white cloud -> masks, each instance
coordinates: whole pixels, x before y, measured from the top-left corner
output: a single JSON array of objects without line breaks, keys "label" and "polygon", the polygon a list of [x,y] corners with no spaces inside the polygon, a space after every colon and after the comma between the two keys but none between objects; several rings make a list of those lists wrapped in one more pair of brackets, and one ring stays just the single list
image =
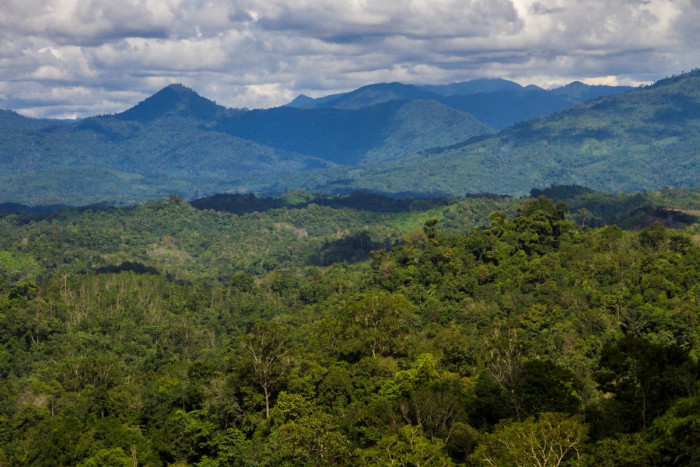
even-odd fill
[{"label": "white cloud", "polygon": [[203,72],[212,70],[223,71],[227,62],[227,53],[221,41],[206,39],[192,39],[170,40],[157,39],[129,38],[114,44],[106,44],[85,53],[91,57],[95,64],[106,69],[116,69],[166,71],[186,71],[195,70]]},{"label": "white cloud", "polygon": [[[562,84],[574,79],[611,83],[640,83],[696,67],[700,58],[700,0],[596,0],[572,2],[567,0],[262,0],[4,0],[0,12],[0,104],[37,115],[87,114],[124,110],[167,83],[181,82],[224,105],[258,107],[284,104],[299,92],[315,95],[348,90],[373,82],[390,81],[437,83],[484,77],[504,77],[525,84]],[[77,99],[75,108],[68,108],[70,99]]]}]

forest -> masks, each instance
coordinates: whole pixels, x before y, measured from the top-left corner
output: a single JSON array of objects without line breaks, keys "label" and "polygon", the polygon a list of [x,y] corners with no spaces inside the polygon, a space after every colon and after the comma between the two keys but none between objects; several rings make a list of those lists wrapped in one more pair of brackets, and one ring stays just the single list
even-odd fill
[{"label": "forest", "polygon": [[132,207],[92,206],[48,212],[23,212],[18,208],[0,212],[0,465],[157,466],[338,465],[465,466],[540,465],[624,466],[691,465],[700,464],[700,191],[677,189],[610,195],[575,186],[534,190],[524,199],[491,195],[451,198],[399,200],[367,193],[333,197],[299,191],[274,198],[222,194],[189,203],[177,195]]}]

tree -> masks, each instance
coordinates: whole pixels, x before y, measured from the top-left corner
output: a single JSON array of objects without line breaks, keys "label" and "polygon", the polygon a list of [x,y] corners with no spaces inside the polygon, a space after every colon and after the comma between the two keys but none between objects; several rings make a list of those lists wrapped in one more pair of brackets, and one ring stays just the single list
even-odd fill
[{"label": "tree", "polygon": [[118,448],[105,449],[101,449],[94,455],[77,465],[80,467],[97,467],[102,466],[125,467],[130,467],[135,465],[135,461],[129,456],[127,456],[121,448],[117,447]]},{"label": "tree", "polygon": [[270,400],[273,393],[277,388],[278,382],[288,371],[291,366],[290,339],[287,330],[283,327],[273,322],[260,321],[255,324],[249,334],[242,339],[240,344],[242,348],[250,358],[249,362],[252,366],[252,374],[255,381],[263,390],[265,401],[265,419],[270,417]]},{"label": "tree", "polygon": [[428,439],[424,434],[421,426],[404,425],[394,434],[385,435],[374,447],[359,451],[359,454],[365,465],[393,465],[405,467],[440,466],[452,466],[453,462],[444,452],[444,443],[438,439]]},{"label": "tree", "polygon": [[687,465],[700,465],[700,397],[696,397],[679,399],[674,404],[664,415],[656,419],[648,432],[649,436],[648,448],[651,457],[656,465],[680,466]]},{"label": "tree", "polygon": [[532,360],[523,363],[519,372],[517,379],[514,384],[512,396],[517,400],[519,409],[526,414],[533,415],[542,412],[548,411],[565,412],[574,414],[579,410],[580,400],[575,390],[577,383],[575,375],[567,369],[545,360]]},{"label": "tree", "polygon": [[[607,344],[602,349],[598,372],[595,376],[603,391],[613,394],[614,398],[605,399],[602,409],[603,413],[611,416],[611,423],[620,424],[618,430],[629,433],[646,429],[654,419],[664,413],[671,405],[675,398],[692,395],[697,380],[698,368],[684,349],[676,345],[663,346],[639,337],[625,336],[619,341]],[[691,378],[690,385],[687,378]]]},{"label": "tree", "polygon": [[485,441],[478,446],[471,458],[480,465],[495,466],[536,466],[540,467],[559,466],[565,461],[570,461],[570,465],[578,465],[580,458],[580,450],[587,433],[587,427],[581,423],[578,416],[570,417],[566,414],[548,412],[540,414],[539,418],[530,417],[522,422],[507,422],[498,426],[494,432],[486,436]]},{"label": "tree", "polygon": [[542,196],[537,199],[524,201],[519,209],[518,216],[514,220],[520,246],[529,254],[535,253],[542,254],[559,247],[560,238],[567,229],[574,225],[564,219],[568,210],[566,204],[562,203],[555,204],[546,198]]},{"label": "tree", "polygon": [[337,465],[347,463],[351,454],[349,441],[339,430],[332,417],[324,413],[315,413],[310,415],[306,415],[282,425],[270,435],[266,465]]},{"label": "tree", "polygon": [[396,354],[398,349],[397,339],[403,334],[407,334],[411,315],[411,305],[405,297],[399,294],[390,294],[375,292],[370,292],[358,300],[348,305],[344,310],[344,319],[347,323],[348,331],[363,348],[369,350],[373,358]]}]

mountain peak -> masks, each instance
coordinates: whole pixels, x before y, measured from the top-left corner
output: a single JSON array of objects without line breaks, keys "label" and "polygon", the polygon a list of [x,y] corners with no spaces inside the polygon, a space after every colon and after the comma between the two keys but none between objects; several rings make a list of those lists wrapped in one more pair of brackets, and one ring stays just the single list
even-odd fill
[{"label": "mountain peak", "polygon": [[174,83],[168,85],[156,93],[156,95],[162,93],[170,93],[171,96],[174,95],[184,99],[203,99],[208,100],[198,94],[192,89],[180,83]]},{"label": "mountain peak", "polygon": [[380,83],[363,86],[351,92],[339,95],[333,99],[323,103],[325,107],[329,107],[352,110],[398,100],[433,99],[435,95],[421,90],[413,85],[404,84],[399,82],[392,82],[390,83]]},{"label": "mountain peak", "polygon": [[133,120],[145,122],[168,116],[177,116],[201,119],[210,119],[224,109],[212,101],[201,96],[191,89],[181,84],[177,83],[167,86],[130,109],[118,115],[119,118],[126,120]]},{"label": "mountain peak", "polygon": [[580,81],[574,81],[568,84],[551,90],[551,92],[558,95],[565,96],[576,102],[582,102],[620,93],[626,91],[632,90],[633,88],[625,86],[591,85],[586,84]]},{"label": "mountain peak", "polygon": [[458,82],[445,85],[430,85],[418,86],[422,90],[436,93],[443,96],[468,95],[483,93],[490,93],[506,91],[517,91],[524,88],[517,83],[500,78],[481,78],[468,81]]},{"label": "mountain peak", "polygon": [[299,94],[296,98],[287,104],[286,103],[286,107],[290,107],[304,109],[308,109],[315,108],[316,104],[314,99],[304,94]]}]

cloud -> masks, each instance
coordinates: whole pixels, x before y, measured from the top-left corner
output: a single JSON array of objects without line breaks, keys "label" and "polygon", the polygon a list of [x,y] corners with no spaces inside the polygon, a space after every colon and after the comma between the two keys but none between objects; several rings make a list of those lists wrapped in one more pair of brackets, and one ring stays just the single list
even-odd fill
[{"label": "cloud", "polygon": [[0,11],[0,105],[41,116],[78,116],[124,110],[170,82],[181,82],[224,105],[254,107],[281,105],[300,92],[315,96],[352,89],[372,82],[397,81],[416,83],[440,83],[484,77],[500,77],[542,85],[563,84],[575,79],[593,82],[628,83],[645,82],[693,68],[700,59],[700,40],[697,25],[700,20],[700,0],[604,0],[572,2],[565,0],[255,0],[5,0]]},{"label": "cloud", "polygon": [[435,0],[431,1],[417,0],[387,2],[379,1],[355,1],[341,2],[330,0],[318,2],[277,0],[267,2],[251,1],[248,6],[258,17],[257,23],[264,30],[290,32],[317,37],[334,42],[345,43],[391,36],[426,38],[464,36],[489,36],[495,31],[513,31],[521,28],[521,23],[510,0]]},{"label": "cloud", "polygon": [[131,36],[146,37],[165,37],[172,26],[177,24],[177,10],[182,2],[178,0],[163,0],[151,1],[125,0],[121,1],[103,0],[4,0],[3,13],[0,17],[0,25],[3,29],[28,36],[42,37],[57,44],[84,45],[95,45],[107,40]]}]

